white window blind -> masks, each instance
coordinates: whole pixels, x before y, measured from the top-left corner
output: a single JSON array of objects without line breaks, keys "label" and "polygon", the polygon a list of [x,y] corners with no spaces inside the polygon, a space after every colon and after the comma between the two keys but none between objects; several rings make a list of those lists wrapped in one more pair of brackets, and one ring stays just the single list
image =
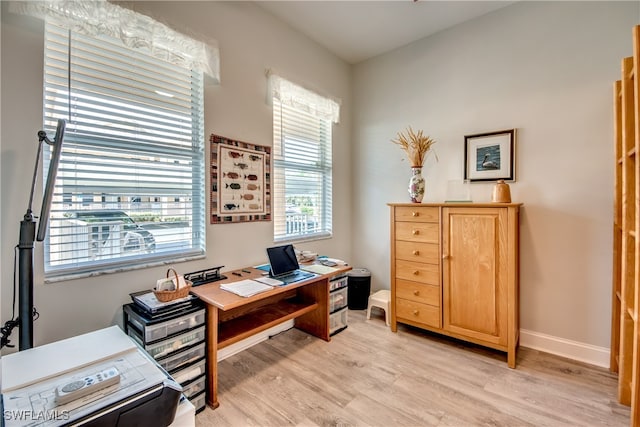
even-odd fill
[{"label": "white window blind", "polygon": [[127,47],[119,40],[106,36],[85,36],[46,22],[44,101],[45,129],[53,131],[59,118],[68,120],[57,177],[45,250],[45,273],[48,279],[130,268],[183,259],[204,254],[205,245],[203,91],[202,73],[163,61]]},{"label": "white window blind", "polygon": [[[281,85],[273,92],[273,120],[274,132],[273,155],[274,241],[310,239],[332,236],[332,123],[330,119],[318,115],[301,105],[290,105]],[[298,87],[295,89],[305,91]]]}]

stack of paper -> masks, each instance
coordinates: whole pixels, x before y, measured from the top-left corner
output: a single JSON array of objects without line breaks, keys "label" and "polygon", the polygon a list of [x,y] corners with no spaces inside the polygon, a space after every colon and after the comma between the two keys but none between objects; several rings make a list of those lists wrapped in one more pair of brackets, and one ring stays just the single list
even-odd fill
[{"label": "stack of paper", "polygon": [[183,308],[191,304],[191,302],[198,298],[195,296],[190,294],[185,297],[165,302],[160,302],[152,291],[140,291],[142,292],[131,293],[130,295],[134,303],[141,307],[146,311],[153,314],[169,311],[175,309]]},{"label": "stack of paper", "polygon": [[220,285],[220,289],[228,291],[240,296],[245,297],[249,297],[272,289],[272,286],[267,285],[253,280],[246,279],[246,280],[223,284]]},{"label": "stack of paper", "polygon": [[318,264],[313,264],[309,265],[304,265],[300,267],[303,270],[318,274],[329,274],[334,272],[338,269],[336,268],[335,268]]},{"label": "stack of paper", "polygon": [[268,277],[261,277],[255,279],[256,281],[272,286],[280,286],[285,284],[286,283],[282,281],[274,278]]}]

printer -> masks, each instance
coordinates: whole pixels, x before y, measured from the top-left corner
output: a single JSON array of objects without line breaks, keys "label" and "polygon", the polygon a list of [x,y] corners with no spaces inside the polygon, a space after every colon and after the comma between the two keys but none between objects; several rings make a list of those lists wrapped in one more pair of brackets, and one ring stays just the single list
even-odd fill
[{"label": "printer", "polygon": [[3,420],[3,426],[39,427],[68,426],[168,426],[173,422],[181,399],[182,389],[149,355],[141,349],[116,325],[101,330],[4,356],[0,359],[2,367],[1,385]]}]

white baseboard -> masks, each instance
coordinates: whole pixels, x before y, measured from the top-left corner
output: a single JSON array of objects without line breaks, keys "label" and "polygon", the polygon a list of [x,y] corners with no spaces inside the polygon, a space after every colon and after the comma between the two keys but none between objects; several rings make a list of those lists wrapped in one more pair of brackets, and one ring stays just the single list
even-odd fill
[{"label": "white baseboard", "polygon": [[529,348],[553,354],[586,363],[606,368],[609,368],[610,362],[610,349],[591,345],[527,330],[520,329],[520,345]]},{"label": "white baseboard", "polygon": [[272,336],[294,327],[294,321],[292,319],[245,339],[222,349],[217,351],[217,357],[218,363],[226,358],[236,354],[252,346],[268,339]]}]

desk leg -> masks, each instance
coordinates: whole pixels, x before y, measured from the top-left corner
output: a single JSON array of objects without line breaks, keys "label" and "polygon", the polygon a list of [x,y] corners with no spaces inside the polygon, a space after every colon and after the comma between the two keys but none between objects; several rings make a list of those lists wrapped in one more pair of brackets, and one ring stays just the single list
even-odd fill
[{"label": "desk leg", "polygon": [[207,372],[208,377],[207,402],[213,409],[217,408],[219,404],[217,396],[218,380],[217,358],[218,336],[218,308],[214,306],[209,305],[206,310],[207,316]]},{"label": "desk leg", "polygon": [[330,341],[329,329],[329,279],[323,278],[311,283],[297,289],[298,295],[307,300],[318,302],[318,307],[314,310],[295,319],[295,327],[326,341]]}]

